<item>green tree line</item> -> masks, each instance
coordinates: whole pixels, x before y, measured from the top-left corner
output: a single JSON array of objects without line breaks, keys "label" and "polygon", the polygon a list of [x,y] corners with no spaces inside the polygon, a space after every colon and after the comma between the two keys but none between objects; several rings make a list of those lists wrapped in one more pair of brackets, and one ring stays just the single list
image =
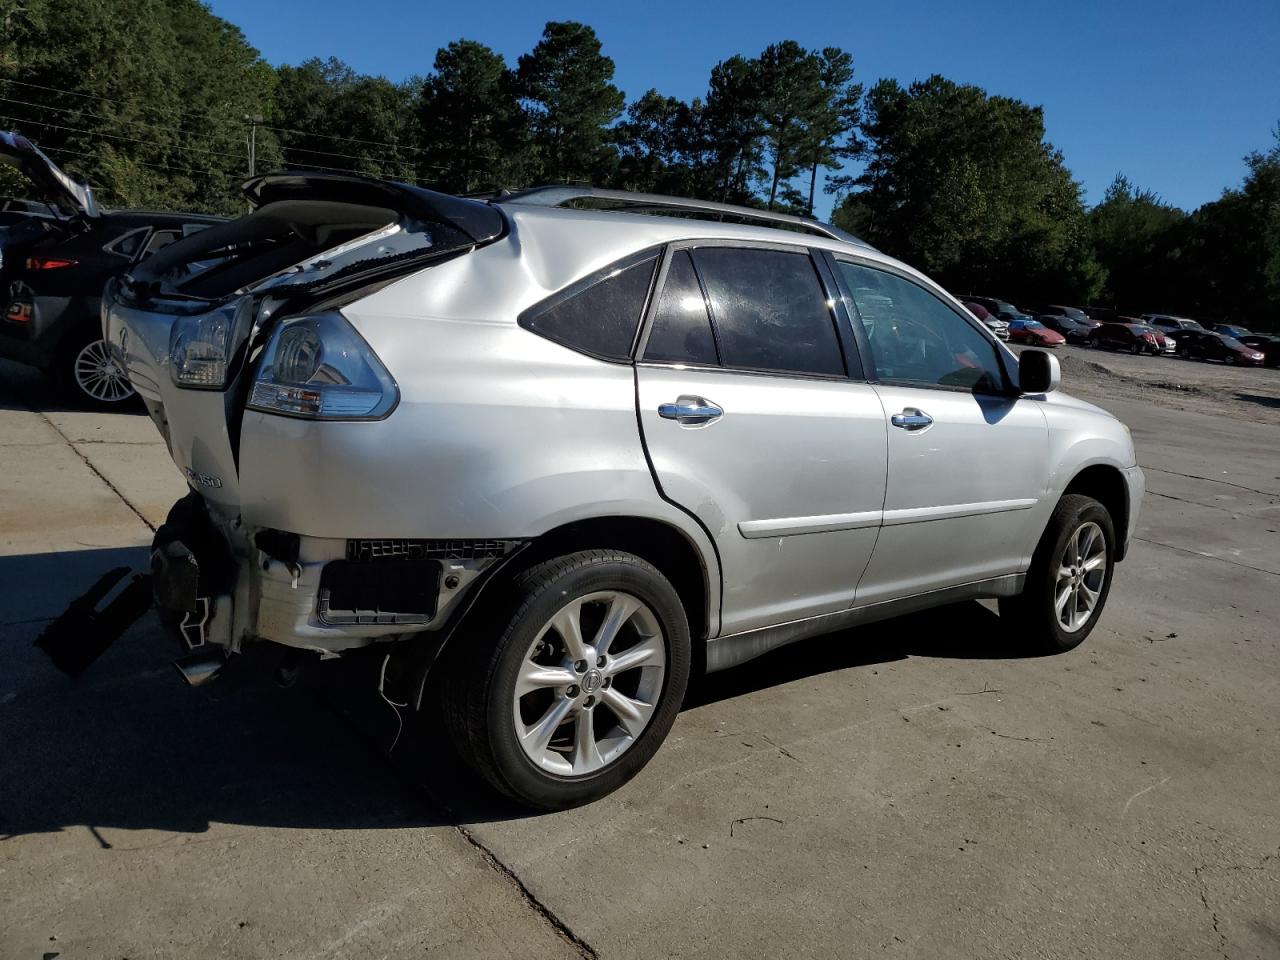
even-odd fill
[{"label": "green tree line", "polygon": [[650,89],[629,100],[614,82],[614,66],[590,25],[553,21],[514,65],[480,42],[459,39],[439,49],[425,73],[398,83],[358,72],[334,57],[274,68],[229,24],[198,0],[0,0],[0,127],[23,131],[69,171],[93,184],[107,205],[235,213],[244,210],[238,191],[252,160],[257,171],[306,167],[363,173],[463,194],[549,182],[582,183],[689,196],[809,214],[825,193],[835,197],[834,220],[887,252],[918,266],[954,290],[1014,299],[1104,305],[1129,313],[1159,309],[1264,327],[1280,325],[1280,142],[1245,158],[1243,183],[1193,212],[1180,211],[1119,176],[1098,205],[1088,210],[1061,153],[1046,140],[1042,108],[936,76],[907,85],[884,79],[864,89],[849,52],[834,46],[812,51],[789,39],[712,65],[704,95],[685,101]]}]

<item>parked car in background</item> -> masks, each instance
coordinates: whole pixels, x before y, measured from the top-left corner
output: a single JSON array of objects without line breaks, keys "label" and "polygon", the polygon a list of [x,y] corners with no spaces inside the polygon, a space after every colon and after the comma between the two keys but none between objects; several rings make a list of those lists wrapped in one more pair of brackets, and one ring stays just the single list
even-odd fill
[{"label": "parked car in background", "polygon": [[1252,331],[1240,326],[1231,324],[1213,324],[1208,329],[1212,332],[1217,333],[1240,340],[1252,334]]},{"label": "parked car in background", "polygon": [[1177,355],[1185,359],[1217,360],[1228,364],[1263,365],[1265,358],[1264,353],[1233,338],[1219,333],[1202,331],[1191,331],[1178,338]]},{"label": "parked car in background", "polygon": [[1081,308],[1054,304],[1046,304],[1034,308],[1033,312],[1042,322],[1046,322],[1046,318],[1051,316],[1064,317],[1087,329],[1091,329],[1099,325],[1101,321],[1094,318]]},{"label": "parked car in background", "polygon": [[968,296],[963,299],[967,302],[977,303],[984,307],[989,313],[1007,323],[1012,323],[1016,321],[1031,319],[1030,315],[1026,313],[1007,301],[987,297],[975,296]]},{"label": "parked car in background", "polygon": [[1046,327],[1062,335],[1068,343],[1081,344],[1086,343],[1089,334],[1097,325],[1083,323],[1062,314],[1038,314],[1034,318]]},{"label": "parked car in background", "polygon": [[1090,347],[1117,350],[1125,350],[1136,355],[1145,353],[1157,355],[1164,351],[1163,339],[1157,331],[1145,324],[1125,323],[1103,323],[1091,332],[1087,342]]},{"label": "parked car in background", "polygon": [[1056,347],[1066,342],[1066,336],[1046,326],[1035,319],[1028,318],[1013,321],[1009,325],[1009,336],[1010,342],[1043,347]]},{"label": "parked car in background", "polygon": [[1139,322],[1163,331],[1192,330],[1205,330],[1199,322],[1191,319],[1161,314],[1143,314]]},{"label": "parked car in background", "polygon": [[1264,365],[1268,367],[1280,367],[1280,337],[1266,335],[1250,334],[1240,340],[1244,344],[1264,354]]},{"label": "parked car in background", "polygon": [[[815,221],[718,204],[568,186],[535,188],[486,203],[351,175],[299,173],[255,178],[245,185],[254,213],[180,241],[107,284],[104,328],[191,487],[155,535],[151,580],[190,679],[204,680],[252,647],[305,661],[380,658],[379,691],[407,708],[438,705],[461,755],[496,789],[534,808],[562,808],[596,799],[623,784],[647,763],[672,727],[693,667],[720,671],[795,641],[905,611],[993,596],[1017,644],[1056,652],[1077,646],[1096,624],[1134,529],[1144,484],[1128,428],[1102,409],[1059,393],[1059,361],[1045,350],[1014,354],[938,285],[838,229]],[[222,253],[225,259],[188,279],[186,267]],[[736,223],[680,218],[681,211],[734,217]]]},{"label": "parked car in background", "polygon": [[90,188],[73,180],[24,136],[0,131],[0,159],[21,171],[41,195],[41,202],[15,206],[15,219],[0,230],[0,357],[40,368],[54,376],[67,399],[85,406],[110,409],[129,401],[135,393],[123,371],[111,357],[102,338],[100,317],[101,293],[107,279],[191,232],[222,222],[222,218],[191,214],[100,210]]},{"label": "parked car in background", "polygon": [[963,305],[1001,340],[1006,342],[1010,339],[1008,323],[991,314],[982,304],[966,300]]}]

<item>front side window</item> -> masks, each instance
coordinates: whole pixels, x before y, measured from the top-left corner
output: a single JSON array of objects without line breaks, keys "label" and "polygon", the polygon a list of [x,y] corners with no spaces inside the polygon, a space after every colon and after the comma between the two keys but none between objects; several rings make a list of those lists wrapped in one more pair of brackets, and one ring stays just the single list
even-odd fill
[{"label": "front side window", "polygon": [[723,365],[730,368],[829,376],[844,376],[844,362],[830,307],[809,253],[735,247],[702,247],[692,250],[692,260],[705,288]]},{"label": "front side window", "polygon": [[885,271],[838,260],[839,269],[849,287],[867,337],[879,379],[915,385],[938,386],[994,393],[1003,389],[1003,375],[992,342],[945,303],[914,282]]},{"label": "front side window", "polygon": [[600,270],[521,314],[519,321],[521,326],[573,349],[601,358],[620,361],[629,359],[635,335],[647,298],[658,255],[657,251],[649,251]]}]

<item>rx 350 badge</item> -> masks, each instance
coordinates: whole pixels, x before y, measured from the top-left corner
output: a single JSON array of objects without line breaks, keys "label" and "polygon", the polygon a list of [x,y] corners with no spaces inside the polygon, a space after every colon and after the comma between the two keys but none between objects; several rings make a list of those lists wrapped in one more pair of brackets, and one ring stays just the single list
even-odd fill
[{"label": "rx 350 badge", "polygon": [[197,472],[190,468],[186,468],[185,473],[192,484],[203,487],[216,489],[222,487],[223,483],[221,479],[214,475],[210,475]]}]

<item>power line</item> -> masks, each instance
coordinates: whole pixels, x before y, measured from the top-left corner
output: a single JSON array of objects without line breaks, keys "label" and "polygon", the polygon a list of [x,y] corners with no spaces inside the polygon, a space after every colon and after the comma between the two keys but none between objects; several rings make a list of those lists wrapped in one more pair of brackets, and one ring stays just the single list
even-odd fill
[{"label": "power line", "polygon": [[[200,174],[210,176],[217,175],[218,171],[208,168],[204,169],[157,163],[134,159],[129,159],[125,161],[153,168],[176,172]],[[82,151],[77,151],[62,147],[48,147],[43,149],[50,153],[93,159],[100,159],[99,155]],[[94,189],[102,189],[98,185]]]},{"label": "power line", "polygon": [[[35,120],[4,115],[0,115],[0,119],[22,124],[31,124],[51,129],[59,130],[114,140],[148,145],[161,149],[160,145],[155,144],[152,140],[130,137],[63,125],[49,123],[45,121]],[[176,150],[239,160],[238,155],[181,145],[171,148]]]},{"label": "power line", "polygon": [[198,137],[203,135],[182,128],[136,120],[108,117],[85,110],[78,110],[0,96],[0,101],[40,110],[52,111],[79,117],[89,117],[111,123],[121,124],[144,127],[154,130],[160,130],[176,132],[185,135]]},{"label": "power line", "polygon": [[[137,106],[136,101],[125,100],[111,97],[101,94],[91,94],[23,81],[0,77],[0,81],[25,87],[36,89],[94,100],[99,100],[129,106]],[[205,124],[215,119],[233,123],[240,122],[228,117],[220,118],[212,114],[192,111],[175,110],[172,112],[180,116],[188,116],[198,119]],[[162,112],[158,107],[143,107],[143,109],[158,113]]]}]

